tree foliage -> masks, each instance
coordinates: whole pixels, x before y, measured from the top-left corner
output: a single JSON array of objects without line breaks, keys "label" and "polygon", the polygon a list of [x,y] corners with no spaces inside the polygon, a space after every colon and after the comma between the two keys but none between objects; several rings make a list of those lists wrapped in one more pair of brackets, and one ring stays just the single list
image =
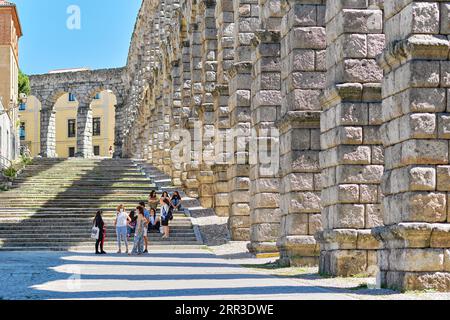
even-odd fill
[{"label": "tree foliage", "polygon": [[19,90],[19,94],[23,93],[27,95],[27,96],[30,95],[31,91],[30,85],[30,81],[27,75],[25,74],[20,70],[19,71],[19,77],[18,82]]}]

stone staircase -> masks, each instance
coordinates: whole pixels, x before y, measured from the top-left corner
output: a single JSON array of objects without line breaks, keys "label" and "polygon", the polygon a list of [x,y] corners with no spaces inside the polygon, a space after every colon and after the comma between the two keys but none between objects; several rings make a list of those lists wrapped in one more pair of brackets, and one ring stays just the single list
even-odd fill
[{"label": "stone staircase", "polygon": [[[93,217],[98,209],[105,211],[103,216],[107,227],[105,250],[111,252],[116,251],[115,230],[113,224],[116,206],[122,202],[128,211],[136,207],[140,201],[146,201],[150,191],[155,189],[159,195],[164,191],[174,189],[166,177],[155,175],[151,177],[146,176],[135,161],[126,159],[35,159],[14,182],[11,190],[0,193],[0,250],[93,250],[94,242],[90,237]],[[182,212],[176,212],[171,223],[171,237],[166,240],[161,239],[161,235],[156,232],[149,233],[150,246],[172,246],[197,247],[202,244],[195,232],[190,218]]]},{"label": "stone staircase", "polygon": [[[211,208],[206,208],[202,207],[198,199],[189,197],[181,190],[177,189],[182,197],[182,203],[185,214],[189,216],[194,224],[194,231],[198,239],[207,246],[214,246],[221,245],[231,241],[230,234],[228,228],[228,217],[221,217],[217,216],[215,210]],[[140,169],[155,185],[158,190],[163,190],[170,191],[175,189],[172,185],[170,176],[162,172],[152,165],[141,160],[134,160],[134,161]]]}]

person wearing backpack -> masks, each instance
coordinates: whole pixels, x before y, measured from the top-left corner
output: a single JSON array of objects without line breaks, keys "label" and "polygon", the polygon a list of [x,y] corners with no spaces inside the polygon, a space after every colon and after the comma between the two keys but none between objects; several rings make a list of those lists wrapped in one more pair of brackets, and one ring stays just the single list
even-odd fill
[{"label": "person wearing backpack", "polygon": [[169,225],[169,221],[173,219],[173,213],[171,209],[170,201],[166,198],[162,198],[160,199],[161,203],[161,224],[163,227],[164,233],[161,239],[165,239],[169,238],[169,231],[170,233]]}]

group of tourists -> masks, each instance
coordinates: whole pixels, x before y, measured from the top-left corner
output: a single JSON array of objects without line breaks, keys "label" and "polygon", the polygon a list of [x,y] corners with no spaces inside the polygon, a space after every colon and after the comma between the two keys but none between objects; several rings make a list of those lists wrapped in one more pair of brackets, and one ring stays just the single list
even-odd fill
[{"label": "group of tourists", "polygon": [[[149,209],[147,209],[145,202],[140,202],[136,209],[127,212],[123,204],[120,204],[117,208],[114,224],[116,230],[118,250],[117,253],[122,253],[121,246],[123,240],[125,247],[125,253],[132,255],[140,255],[148,252],[148,231],[155,231],[162,234],[162,239],[168,239],[170,234],[169,223],[173,218],[173,212],[182,210],[181,203],[181,198],[178,191],[174,191],[171,197],[165,190],[159,199],[155,191],[153,189],[148,198]],[[103,249],[105,240],[106,232],[105,224],[102,217],[103,211],[98,210],[93,222],[96,232],[95,254],[107,254]],[[128,246],[128,239],[134,236],[134,244],[131,253],[129,253]],[[160,214],[157,213],[158,204],[160,207]]]}]

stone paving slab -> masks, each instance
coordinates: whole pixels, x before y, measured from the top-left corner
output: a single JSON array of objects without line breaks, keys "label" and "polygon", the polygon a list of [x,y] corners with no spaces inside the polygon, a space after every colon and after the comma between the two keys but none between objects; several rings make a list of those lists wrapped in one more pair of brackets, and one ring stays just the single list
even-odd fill
[{"label": "stone paving slab", "polygon": [[448,295],[433,296],[429,294],[414,294],[404,295],[384,290],[365,290],[351,291],[359,282],[372,279],[325,279],[315,276],[315,269],[305,269],[303,274],[293,276],[288,269],[276,270],[268,270],[258,267],[274,261],[274,259],[255,259],[243,251],[244,244],[236,243],[214,248],[194,249],[153,250],[150,254],[136,257],[132,256],[113,254],[98,256],[88,252],[0,252],[0,299],[147,299],[218,299],[264,299],[275,300],[279,299],[338,300],[361,299],[397,299],[448,298]]}]

